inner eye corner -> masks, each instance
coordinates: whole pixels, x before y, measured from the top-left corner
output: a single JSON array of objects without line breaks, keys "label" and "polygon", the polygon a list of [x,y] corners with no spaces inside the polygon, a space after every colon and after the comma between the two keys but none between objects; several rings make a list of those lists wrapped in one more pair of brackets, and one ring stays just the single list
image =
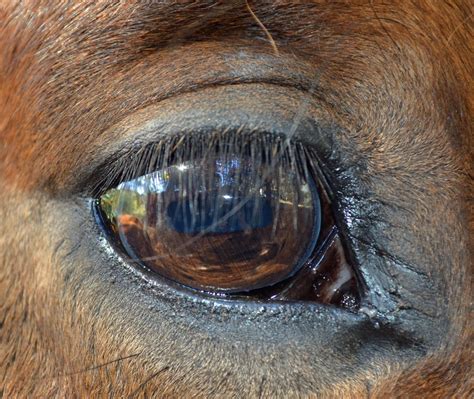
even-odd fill
[{"label": "inner eye corner", "polygon": [[[319,167],[304,146],[269,135],[260,139],[237,139],[232,135],[226,135],[217,140],[207,142],[191,140],[169,153],[165,147],[153,146],[133,163],[146,167],[140,176],[123,182],[99,196],[94,205],[109,240],[125,259],[158,278],[211,297],[272,302],[315,302],[355,310],[359,307],[362,295],[360,280],[335,219],[331,203]],[[153,157],[155,164],[150,166]]]}]

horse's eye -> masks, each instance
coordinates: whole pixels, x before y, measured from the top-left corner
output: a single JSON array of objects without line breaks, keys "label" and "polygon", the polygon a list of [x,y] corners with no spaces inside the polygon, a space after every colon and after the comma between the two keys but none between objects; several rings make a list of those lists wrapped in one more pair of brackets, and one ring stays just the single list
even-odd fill
[{"label": "horse's eye", "polygon": [[237,297],[248,296],[260,299],[295,300],[309,299],[355,307],[359,298],[356,278],[352,268],[347,262],[330,210],[328,197],[304,146],[275,138],[234,140],[210,142],[207,147],[191,148],[196,146],[192,140],[169,153],[166,149],[171,143],[152,148],[155,155],[154,170],[123,182],[101,195],[97,202],[97,207],[109,235],[129,262],[185,287],[209,293]]}]

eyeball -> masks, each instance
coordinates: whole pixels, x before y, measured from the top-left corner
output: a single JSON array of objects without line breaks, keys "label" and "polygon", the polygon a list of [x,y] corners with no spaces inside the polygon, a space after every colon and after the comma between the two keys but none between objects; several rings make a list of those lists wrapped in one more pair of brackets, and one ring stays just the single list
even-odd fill
[{"label": "eyeball", "polygon": [[310,176],[295,175],[299,170],[290,169],[284,161],[277,164],[263,160],[257,162],[249,156],[239,154],[214,155],[170,166],[125,182],[103,194],[99,200],[99,206],[107,225],[130,259],[166,278],[195,289],[218,292],[244,292],[273,285],[295,274],[305,263],[311,254],[317,241],[321,223],[321,209],[318,191],[315,183]]}]

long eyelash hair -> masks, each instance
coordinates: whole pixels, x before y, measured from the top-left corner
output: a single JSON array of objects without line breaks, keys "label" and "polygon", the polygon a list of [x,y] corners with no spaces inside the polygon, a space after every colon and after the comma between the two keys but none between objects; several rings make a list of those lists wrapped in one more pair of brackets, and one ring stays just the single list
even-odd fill
[{"label": "long eyelash hair", "polygon": [[[186,165],[199,171],[180,183],[180,201],[196,203],[199,192],[198,187],[211,187],[215,178],[215,169],[209,167],[210,160],[225,165],[238,161],[240,166],[233,170],[232,179],[232,192],[226,191],[227,195],[234,195],[240,199],[240,208],[255,197],[266,182],[271,181],[273,186],[272,194],[277,198],[293,193],[289,200],[293,205],[293,228],[297,231],[297,214],[300,200],[303,196],[301,189],[309,181],[314,181],[310,176],[314,157],[310,155],[307,148],[297,141],[290,140],[284,136],[261,132],[246,132],[243,128],[238,130],[222,130],[204,133],[185,133],[161,140],[142,147],[123,156],[112,165],[96,187],[96,192],[101,193],[111,188],[122,187],[132,180],[159,171],[163,171],[172,166]],[[291,190],[288,190],[288,180],[291,184]],[[216,206],[220,204],[210,203],[209,206]],[[214,224],[223,222],[217,219]],[[277,200],[277,206],[275,212],[279,213]],[[275,222],[279,222],[276,216]]]}]

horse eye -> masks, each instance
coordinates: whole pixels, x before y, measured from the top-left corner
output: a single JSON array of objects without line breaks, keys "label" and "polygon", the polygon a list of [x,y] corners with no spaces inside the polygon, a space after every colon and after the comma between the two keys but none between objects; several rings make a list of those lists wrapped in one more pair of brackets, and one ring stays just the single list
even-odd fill
[{"label": "horse eye", "polygon": [[[334,244],[339,238],[334,232],[335,224],[328,210],[327,196],[302,146],[269,139],[264,143],[213,143],[205,150],[195,151],[187,146],[184,151],[160,160],[158,169],[126,181],[107,191],[98,198],[96,205],[109,236],[128,261],[150,272],[182,286],[212,295],[280,300],[316,300],[355,308],[359,298],[357,279],[351,266],[347,263],[343,248]],[[153,148],[154,153],[163,155],[163,148]],[[331,250],[335,254],[328,260]]]}]

